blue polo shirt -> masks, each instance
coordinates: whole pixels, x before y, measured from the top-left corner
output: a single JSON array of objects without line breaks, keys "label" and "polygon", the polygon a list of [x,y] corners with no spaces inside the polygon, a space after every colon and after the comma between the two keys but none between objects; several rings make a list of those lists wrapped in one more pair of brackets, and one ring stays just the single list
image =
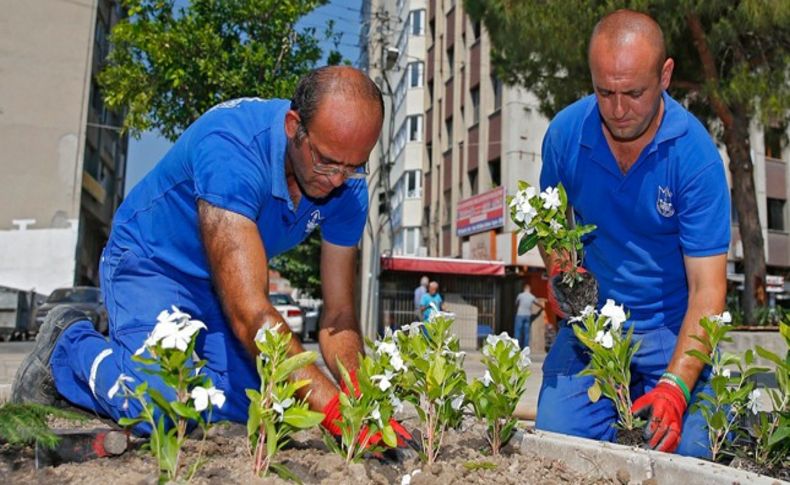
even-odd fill
[{"label": "blue polo shirt", "polygon": [[596,224],[597,228],[585,238],[584,266],[596,276],[600,286],[599,305],[609,298],[624,305],[637,331],[648,330],[664,326],[678,328],[687,309],[688,293],[683,256],[700,257],[726,253],[730,242],[730,202],[723,162],[708,132],[698,120],[667,94],[663,93],[664,115],[655,137],[645,148],[627,174],[622,174],[604,136],[596,98],[590,95],[565,108],[552,122],[543,141],[541,187],[554,186],[560,181],[565,187],[578,224]]},{"label": "blue polo shirt", "polygon": [[314,199],[304,195],[295,208],[288,193],[285,176],[286,138],[284,121],[291,102],[279,99],[242,98],[219,104],[203,115],[187,129],[160,162],[130,193],[116,213],[108,246],[122,250],[129,250],[162,266],[195,278],[211,280],[198,225],[197,200],[202,199],[215,206],[243,215],[257,224],[268,259],[297,245],[320,225],[323,240],[342,246],[355,246],[360,239],[366,219],[368,200],[366,180],[350,180],[323,199]]}]

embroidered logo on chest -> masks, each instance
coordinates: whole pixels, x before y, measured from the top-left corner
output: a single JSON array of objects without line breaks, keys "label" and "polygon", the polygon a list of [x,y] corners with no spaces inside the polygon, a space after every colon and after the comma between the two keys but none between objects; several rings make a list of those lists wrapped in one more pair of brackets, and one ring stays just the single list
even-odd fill
[{"label": "embroidered logo on chest", "polygon": [[305,228],[305,234],[310,234],[315,228],[320,226],[320,223],[323,218],[321,217],[320,210],[314,210],[311,214]]},{"label": "embroidered logo on chest", "polygon": [[667,218],[671,217],[675,214],[675,209],[672,204],[672,193],[668,187],[661,187],[659,184],[658,189],[658,195],[656,205],[657,210],[660,215]]}]

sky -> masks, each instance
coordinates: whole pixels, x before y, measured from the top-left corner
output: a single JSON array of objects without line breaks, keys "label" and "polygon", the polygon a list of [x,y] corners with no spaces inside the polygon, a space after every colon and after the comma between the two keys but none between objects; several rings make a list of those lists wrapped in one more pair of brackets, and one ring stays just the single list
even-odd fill
[{"label": "sky", "polygon": [[[362,0],[331,0],[328,4],[318,8],[306,16],[297,24],[297,28],[310,27],[317,27],[317,31],[321,32],[325,26],[327,21],[331,19],[335,20],[334,30],[343,34],[339,48],[344,57],[355,64],[359,56],[358,38],[361,25],[359,16]],[[144,132],[139,140],[130,137],[125,187],[127,193],[145,176],[164,155],[173,143],[159,136],[157,132]],[[333,47],[331,43],[324,41],[322,45],[325,55]]]}]

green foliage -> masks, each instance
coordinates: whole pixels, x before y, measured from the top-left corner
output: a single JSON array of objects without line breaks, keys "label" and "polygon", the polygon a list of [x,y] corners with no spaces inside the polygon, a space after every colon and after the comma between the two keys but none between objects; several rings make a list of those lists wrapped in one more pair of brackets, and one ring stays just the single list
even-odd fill
[{"label": "green foliage", "polygon": [[588,390],[588,397],[594,403],[604,396],[614,403],[618,415],[617,428],[627,430],[641,428],[645,423],[631,414],[632,399],[630,393],[631,376],[630,371],[631,362],[641,343],[632,343],[633,326],[623,335],[623,324],[627,318],[621,306],[616,306],[613,300],[609,300],[599,313],[589,306],[583,315],[571,319],[574,333],[580,342],[589,350],[590,362],[580,375],[592,376],[595,382]]},{"label": "green foliage", "polygon": [[[691,406],[691,412],[700,412],[706,420],[711,450],[711,460],[716,461],[734,453],[734,442],[731,438],[731,434],[744,435],[739,425],[742,417],[750,410],[755,414],[759,392],[755,388],[755,384],[749,378],[768,369],[753,366],[754,354],[751,350],[747,351],[742,358],[736,355],[718,351],[718,345],[723,342],[733,342],[727,334],[732,330],[731,316],[726,312],[720,316],[703,317],[699,322],[706,334],[702,336],[693,336],[693,338],[704,345],[707,351],[691,350],[686,353],[693,356],[711,368],[711,382],[712,394],[699,392],[699,401]],[[732,373],[731,368],[737,368],[737,373]]]},{"label": "green foliage", "polygon": [[384,341],[396,346],[408,371],[400,374],[397,381],[398,390],[404,399],[414,405],[420,419],[422,428],[421,439],[422,450],[421,457],[429,464],[433,464],[440,452],[445,432],[460,426],[466,385],[466,374],[463,368],[464,353],[460,351],[459,339],[451,332],[455,317],[450,314],[439,312],[426,322],[416,322],[410,325],[405,325],[391,336],[385,336]]},{"label": "green foliage", "polygon": [[53,448],[59,441],[59,437],[52,432],[48,425],[48,420],[50,416],[76,421],[85,421],[85,416],[71,411],[44,405],[30,403],[20,404],[7,402],[0,405],[0,439],[11,445],[23,445],[37,443],[48,448]]},{"label": "green foliage", "polygon": [[[110,39],[112,46],[107,65],[98,77],[107,105],[113,109],[126,109],[128,113],[123,126],[136,136],[147,130],[156,129],[172,141],[190,124],[213,105],[228,99],[249,96],[289,98],[298,79],[322,58],[315,27],[297,31],[295,25],[303,16],[317,7],[326,4],[326,0],[237,0],[231,1],[191,0],[186,7],[175,9],[175,0],[122,0],[129,15],[114,26]],[[323,36],[340,41],[330,21]],[[331,56],[337,62],[337,53]]]},{"label": "green foliage", "polygon": [[293,372],[315,362],[317,353],[310,351],[288,357],[291,334],[278,331],[279,323],[276,327],[263,326],[254,339],[260,354],[256,358],[256,364],[261,383],[259,390],[247,389],[246,393],[250,400],[247,432],[253,459],[253,470],[256,475],[267,474],[270,468],[284,479],[293,479],[294,475],[284,465],[271,462],[275,455],[289,440],[290,435],[300,429],[306,429],[317,425],[325,418],[322,413],[311,411],[306,401],[295,396],[298,390],[310,384],[309,380],[294,381],[289,379]]},{"label": "green foliage", "polygon": [[329,448],[343,457],[347,463],[358,461],[367,452],[374,452],[397,446],[397,438],[390,421],[396,410],[402,405],[395,395],[394,381],[398,372],[392,366],[389,358],[382,358],[382,352],[377,352],[373,355],[359,356],[359,365],[354,378],[338,359],[337,365],[348,393],[341,392],[339,397],[342,420],[337,423],[342,431],[339,445],[329,433],[324,434],[324,440]]},{"label": "green foliage", "polygon": [[583,250],[582,237],[595,229],[595,225],[570,226],[566,217],[568,202],[566,191],[561,183],[556,187],[549,187],[542,193],[526,182],[519,181],[517,193],[513,196],[507,196],[512,221],[519,227],[520,240],[517,252],[522,255],[540,243],[547,253],[555,252],[567,256],[559,259],[567,266],[560,269],[570,275],[568,283],[572,286],[578,265],[576,255]]},{"label": "green foliage", "polygon": [[[199,372],[208,362],[204,360],[193,361],[197,336],[200,330],[206,328],[202,322],[193,319],[173,306],[173,312],[163,311],[158,317],[158,322],[142,346],[132,357],[134,361],[143,364],[142,371],[160,379],[172,389],[173,399],[169,399],[158,390],[149,387],[146,380],[132,390],[127,383],[134,380],[122,373],[107,395],[110,400],[119,392],[127,399],[135,399],[142,408],[140,415],[132,418],[126,417],[119,419],[120,426],[133,426],[146,423],[150,428],[150,440],[147,446],[158,462],[160,472],[159,483],[177,481],[182,468],[181,449],[185,441],[188,423],[195,422],[207,433],[213,406],[222,407],[225,401],[223,392],[213,387],[211,380]],[[189,470],[189,479],[194,474],[201,462],[200,454]],[[202,415],[203,411],[207,412],[207,418]]]},{"label": "green foliage", "polygon": [[489,335],[482,350],[482,362],[486,368],[486,375],[481,379],[475,379],[466,387],[466,399],[473,407],[476,417],[486,421],[488,428],[487,436],[493,455],[498,455],[502,445],[508,442],[515,431],[517,420],[513,415],[517,404],[526,390],[526,382],[530,374],[529,346],[519,351],[518,342],[504,333],[498,336]]},{"label": "green foliage", "polygon": [[299,289],[311,297],[321,297],[320,263],[321,257],[321,242],[320,229],[315,229],[308,238],[299,245],[288,251],[271,259],[269,263],[270,268],[277,271],[290,282],[291,286]]}]

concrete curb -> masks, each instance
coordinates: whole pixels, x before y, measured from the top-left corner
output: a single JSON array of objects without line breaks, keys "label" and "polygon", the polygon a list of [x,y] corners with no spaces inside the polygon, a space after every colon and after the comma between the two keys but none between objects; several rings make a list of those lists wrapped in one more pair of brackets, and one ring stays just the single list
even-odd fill
[{"label": "concrete curb", "polygon": [[641,483],[645,480],[654,479],[654,483],[661,485],[685,483],[697,485],[747,484],[752,485],[774,485],[789,483],[777,479],[728,467],[703,460],[620,445],[542,431],[520,432],[513,440],[520,439],[522,452],[534,454],[545,458],[561,460],[571,469],[584,475],[599,476],[624,483]]}]

